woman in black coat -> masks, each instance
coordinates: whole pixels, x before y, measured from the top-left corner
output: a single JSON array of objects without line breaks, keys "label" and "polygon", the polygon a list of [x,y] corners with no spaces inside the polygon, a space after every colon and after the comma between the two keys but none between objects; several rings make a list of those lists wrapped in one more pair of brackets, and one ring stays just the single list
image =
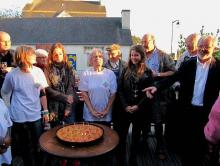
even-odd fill
[{"label": "woman in black coat", "polygon": [[[141,45],[136,45],[131,48],[129,57],[128,66],[124,69],[120,78],[118,88],[118,92],[122,106],[122,110],[119,110],[120,118],[118,126],[116,129],[120,137],[119,150],[119,155],[124,155],[126,147],[126,140],[130,124],[132,124],[132,134],[131,149],[129,161],[131,165],[137,165],[135,160],[136,156],[137,148],[141,135],[142,128],[145,126],[150,116],[151,108],[151,102],[141,90],[149,86],[153,83],[153,78],[152,71],[146,66],[145,61],[145,51]],[[120,156],[118,160],[124,160],[125,157]],[[123,166],[123,163],[119,164]]]}]

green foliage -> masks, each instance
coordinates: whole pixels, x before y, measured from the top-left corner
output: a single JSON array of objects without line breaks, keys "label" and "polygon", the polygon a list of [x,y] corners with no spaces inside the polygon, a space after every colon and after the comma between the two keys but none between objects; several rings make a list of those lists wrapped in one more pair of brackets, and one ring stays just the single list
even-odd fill
[{"label": "green foliage", "polygon": [[182,34],[180,34],[180,38],[178,42],[178,48],[179,46],[178,52],[181,56],[183,53],[186,49],[185,43],[185,39]]},{"label": "green foliage", "polygon": [[213,54],[213,56],[220,60],[220,49],[218,47],[218,50],[217,48]]},{"label": "green foliage", "polygon": [[3,9],[1,10],[0,11],[0,18],[20,18],[21,16],[21,12],[17,9]]},{"label": "green foliage", "polygon": [[[178,51],[179,55],[182,55],[183,53],[186,49],[185,43],[185,39],[181,33],[178,43],[178,47],[179,47]],[[220,48],[216,48],[215,53],[214,51],[213,56],[219,59],[220,59]],[[202,35],[214,35],[214,34],[213,32],[209,33],[203,33],[203,32],[202,30]],[[220,43],[220,37],[217,38],[217,43],[219,44],[217,44],[219,47]],[[217,36],[219,31],[217,29],[217,34],[214,36]]]},{"label": "green foliage", "polygon": [[141,44],[141,38],[137,36],[132,36],[132,39],[133,45]]}]

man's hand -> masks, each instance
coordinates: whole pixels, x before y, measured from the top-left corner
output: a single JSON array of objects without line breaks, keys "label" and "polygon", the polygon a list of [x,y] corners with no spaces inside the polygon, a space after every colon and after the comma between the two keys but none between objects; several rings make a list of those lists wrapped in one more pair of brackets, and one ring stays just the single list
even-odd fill
[{"label": "man's hand", "polygon": [[153,86],[151,87],[149,87],[142,90],[144,92],[145,92],[147,97],[151,99],[152,97],[153,99],[153,95],[157,90],[157,88]]}]

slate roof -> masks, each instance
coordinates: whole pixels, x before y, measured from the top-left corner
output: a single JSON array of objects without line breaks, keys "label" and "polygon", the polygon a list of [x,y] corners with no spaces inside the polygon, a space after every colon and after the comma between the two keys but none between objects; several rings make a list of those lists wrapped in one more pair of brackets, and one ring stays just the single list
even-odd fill
[{"label": "slate roof", "polygon": [[107,17],[103,18],[97,17],[98,18],[87,17],[70,17],[66,18],[20,18],[4,19],[0,19],[0,30],[8,32],[11,36],[13,44],[19,45],[20,44],[35,44],[40,43],[42,44],[47,43],[51,43],[60,42],[64,44],[85,45],[109,45],[113,43],[118,43],[121,45],[132,45],[131,31],[127,29],[121,29],[121,17]]}]

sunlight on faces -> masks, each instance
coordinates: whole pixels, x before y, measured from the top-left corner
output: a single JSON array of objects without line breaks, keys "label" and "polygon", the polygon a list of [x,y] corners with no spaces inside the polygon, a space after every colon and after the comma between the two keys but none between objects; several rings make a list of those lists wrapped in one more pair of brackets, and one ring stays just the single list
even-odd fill
[{"label": "sunlight on faces", "polygon": [[91,59],[92,63],[92,66],[95,67],[101,67],[103,65],[104,59],[102,58],[104,58],[102,53],[97,51],[95,52],[93,52],[92,55]]},{"label": "sunlight on faces", "polygon": [[36,62],[36,55],[34,54],[30,54],[30,55],[26,57],[27,62],[30,64],[35,64]]},{"label": "sunlight on faces", "polygon": [[194,42],[188,42],[186,43],[186,47],[190,54],[195,53],[193,52],[197,51],[198,47],[197,46],[197,42],[193,41]]},{"label": "sunlight on faces", "polygon": [[64,56],[63,52],[61,48],[56,48],[53,52],[52,59],[54,62],[59,63],[63,62]]},{"label": "sunlight on faces", "polygon": [[141,61],[141,57],[140,53],[139,53],[134,50],[132,50],[131,52],[131,56],[130,54],[131,58],[130,56],[131,61],[133,64],[137,64]]},{"label": "sunlight on faces", "polygon": [[186,38],[185,43],[187,49],[190,54],[193,55],[197,53],[198,48],[197,44],[198,46],[198,35],[196,34],[192,34],[190,35]]},{"label": "sunlight on faces", "polygon": [[199,57],[201,60],[205,60],[211,58],[215,48],[215,44],[214,40],[210,37],[206,37],[208,38],[200,39],[200,40],[198,44]]},{"label": "sunlight on faces", "polygon": [[155,46],[153,37],[150,35],[144,35],[144,38],[143,36],[141,43],[142,41],[142,46],[143,46],[146,52],[152,52],[150,51],[154,50]]},{"label": "sunlight on faces", "polygon": [[112,50],[109,55],[110,60],[118,60],[120,57],[120,50]]},{"label": "sunlight on faces", "polygon": [[3,33],[0,33],[0,51],[5,52],[3,51],[8,51],[11,47],[11,39],[9,35],[10,34],[5,33],[1,32]]}]

